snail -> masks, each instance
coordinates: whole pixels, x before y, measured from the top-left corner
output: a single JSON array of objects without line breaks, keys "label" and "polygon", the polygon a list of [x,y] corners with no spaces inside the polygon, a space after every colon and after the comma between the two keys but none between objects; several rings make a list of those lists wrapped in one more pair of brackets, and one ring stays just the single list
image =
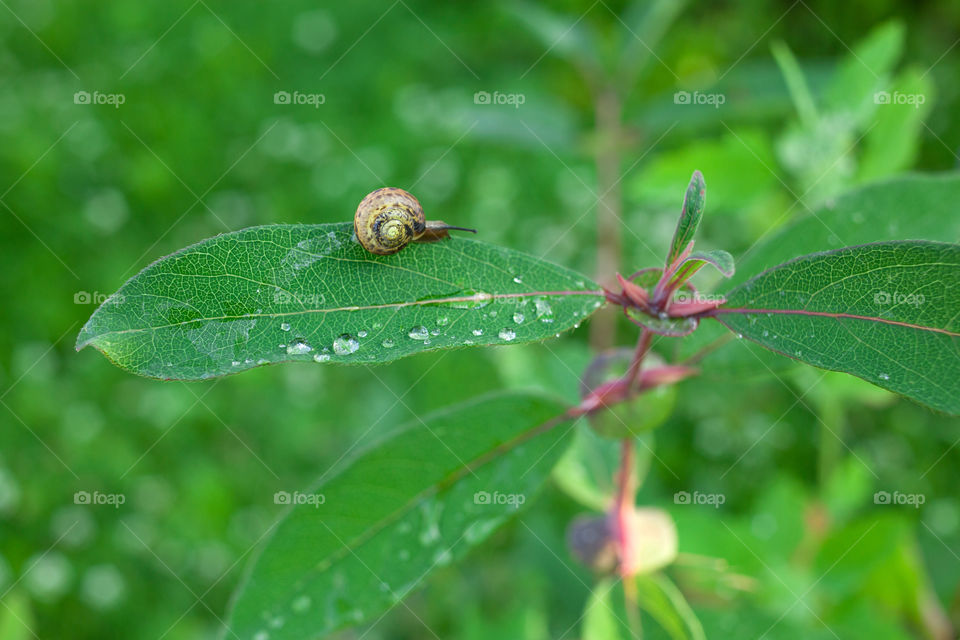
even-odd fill
[{"label": "snail", "polygon": [[422,242],[432,242],[447,237],[449,230],[458,230],[476,233],[476,230],[448,225],[441,221],[426,221],[422,207],[416,197],[403,189],[386,187],[373,191],[363,198],[355,212],[354,227],[358,241],[369,252],[380,255],[388,255],[397,253],[413,241]]}]

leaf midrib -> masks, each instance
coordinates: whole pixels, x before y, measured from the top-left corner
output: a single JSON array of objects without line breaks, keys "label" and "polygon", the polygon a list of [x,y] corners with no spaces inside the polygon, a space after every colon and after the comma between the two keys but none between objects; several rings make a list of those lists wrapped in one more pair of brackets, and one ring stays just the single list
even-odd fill
[{"label": "leaf midrib", "polygon": [[350,312],[381,309],[396,309],[405,307],[452,303],[485,302],[514,298],[574,295],[603,296],[603,292],[599,290],[566,290],[564,291],[539,291],[504,294],[495,294],[438,298],[363,306],[354,306],[320,309],[303,309],[295,311],[276,313],[256,313],[231,316],[226,315],[195,318],[171,324],[109,331],[92,337],[77,347],[81,348],[104,336],[154,331],[208,321],[219,321],[255,318],[267,318],[272,319],[316,313]]}]

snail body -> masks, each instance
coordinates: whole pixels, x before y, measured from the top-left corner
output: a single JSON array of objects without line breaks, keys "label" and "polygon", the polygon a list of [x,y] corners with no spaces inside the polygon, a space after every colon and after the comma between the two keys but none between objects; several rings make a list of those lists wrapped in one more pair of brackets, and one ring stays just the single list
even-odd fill
[{"label": "snail body", "polygon": [[416,197],[403,189],[387,187],[376,190],[368,194],[360,203],[354,216],[354,228],[358,241],[367,251],[379,255],[390,255],[398,252],[412,242],[431,242],[447,237],[450,229],[476,232],[475,230],[451,226],[441,221],[426,221],[423,209]]}]

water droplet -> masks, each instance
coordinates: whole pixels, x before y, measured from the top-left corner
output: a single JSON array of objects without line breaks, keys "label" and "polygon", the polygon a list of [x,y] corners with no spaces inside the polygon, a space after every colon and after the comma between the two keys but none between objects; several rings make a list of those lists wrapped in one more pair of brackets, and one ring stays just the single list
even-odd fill
[{"label": "water droplet", "polygon": [[311,604],[311,600],[309,596],[305,595],[301,595],[294,600],[291,606],[293,611],[298,613],[302,613],[308,610]]},{"label": "water droplet", "polygon": [[539,320],[544,323],[549,323],[553,322],[553,311],[548,301],[544,299],[535,299],[534,302],[536,310],[536,315]]},{"label": "water droplet", "polygon": [[471,331],[474,336],[482,336],[483,334],[483,330],[481,329],[475,329]]},{"label": "water droplet", "polygon": [[440,335],[440,330],[438,329],[434,329],[430,331],[430,333],[432,336],[436,336]]},{"label": "water droplet", "polygon": [[356,352],[360,346],[359,342],[349,334],[342,334],[333,341],[333,351],[338,355],[347,355]]},{"label": "water droplet", "polygon": [[496,310],[491,310],[489,313],[489,317],[493,318],[497,317],[498,313]]},{"label": "water droplet", "polygon": [[769,335],[769,334],[768,330],[764,330],[762,333],[763,338],[764,337],[768,337]]},{"label": "water droplet", "polygon": [[411,339],[418,340],[427,340],[429,336],[429,332],[427,328],[421,325],[413,328],[409,330],[408,335]]},{"label": "water droplet", "polygon": [[518,275],[513,277],[513,282],[517,284],[522,284],[522,279],[520,275]]},{"label": "water droplet", "polygon": [[449,318],[446,316],[441,316],[436,319],[436,324],[440,326],[446,326],[449,322]]},{"label": "water droplet", "polygon": [[463,343],[465,345],[473,345],[474,343],[473,341],[469,339],[465,339]]},{"label": "water droplet", "polygon": [[331,356],[329,354],[321,353],[313,356],[314,361],[320,363],[325,362],[330,360]]},{"label": "water droplet", "polygon": [[743,338],[743,334],[741,333],[737,333],[736,336],[738,339],[742,339]]},{"label": "water droplet", "polygon": [[503,340],[510,341],[516,339],[516,334],[513,330],[508,328],[504,328],[499,331],[499,338]]},{"label": "water droplet", "polygon": [[525,318],[524,314],[518,312],[513,314],[513,321],[517,324],[521,324],[523,323]]},{"label": "water droplet", "polygon": [[232,361],[231,365],[234,367],[242,366],[240,365],[243,364],[239,361]]},{"label": "water droplet", "polygon": [[292,326],[288,323],[285,322],[280,325],[281,330],[286,331],[290,331],[291,327]]},{"label": "water droplet", "polygon": [[395,344],[395,342],[391,339],[384,339],[381,344],[385,348],[392,348]]},{"label": "water droplet", "polygon": [[253,640],[267,640],[269,639],[269,635],[270,634],[265,631],[259,631],[253,636]]},{"label": "water droplet", "polygon": [[359,330],[357,335],[358,335],[359,338],[363,338],[367,336],[368,335],[367,331],[363,330]]},{"label": "water droplet", "polygon": [[877,376],[881,379],[884,380],[889,380],[890,378],[889,374],[885,373],[881,373]]},{"label": "water droplet", "polygon": [[283,627],[285,622],[284,617],[280,616],[276,616],[269,621],[269,626],[275,629],[279,629]]},{"label": "water droplet", "polygon": [[314,349],[303,339],[294,339],[286,348],[286,353],[289,355],[302,355],[308,353]]}]

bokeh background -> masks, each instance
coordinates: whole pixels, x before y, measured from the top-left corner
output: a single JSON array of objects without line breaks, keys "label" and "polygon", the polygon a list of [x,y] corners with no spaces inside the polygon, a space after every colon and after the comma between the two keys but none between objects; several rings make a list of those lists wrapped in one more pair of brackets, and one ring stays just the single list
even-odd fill
[{"label": "bokeh background", "polygon": [[[259,223],[347,221],[365,193],[385,184],[412,189],[432,216],[480,229],[481,237],[596,275],[598,263],[626,272],[661,262],[692,169],[702,169],[708,185],[707,212],[698,243],[742,255],[759,237],[860,184],[907,170],[956,171],[960,5],[945,1],[652,3],[623,0],[511,2],[285,2],[0,0],[0,323],[0,638],[213,638],[255,543],[282,512],[273,492],[303,489],[353,447],[433,409],[503,387],[544,387],[574,400],[593,346],[632,343],[634,331],[601,318],[550,344],[422,355],[381,368],[282,365],[202,384],[159,383],[122,372],[92,350],[74,353],[74,337],[97,303],[150,261],[203,238]],[[656,432],[638,500],[671,512],[687,562],[669,570],[712,637],[936,637],[959,609],[960,507],[956,498],[959,424],[857,380],[800,367],[778,373],[713,371],[680,387],[675,412]],[[558,483],[459,566],[443,569],[377,624],[343,632],[342,638],[574,638],[594,577],[572,560],[563,540],[570,519],[588,510]],[[877,111],[870,95],[895,88],[924,97],[923,104]],[[674,492],[698,490],[725,495],[721,508],[675,504]],[[876,490],[923,495],[921,507],[875,504]],[[622,221],[597,237],[598,193]],[[77,491],[122,495],[120,506],[76,504]],[[684,104],[677,91],[723,96],[723,104]],[[647,637],[668,637],[648,622]]]}]

